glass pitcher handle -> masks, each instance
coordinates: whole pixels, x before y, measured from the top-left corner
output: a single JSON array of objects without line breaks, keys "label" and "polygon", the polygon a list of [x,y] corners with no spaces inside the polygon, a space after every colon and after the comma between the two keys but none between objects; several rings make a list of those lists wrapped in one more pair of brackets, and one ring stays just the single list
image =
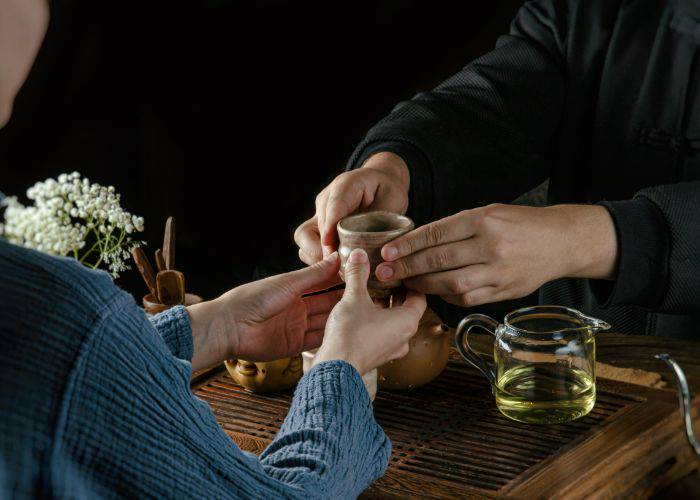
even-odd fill
[{"label": "glass pitcher handle", "polygon": [[495,383],[495,372],[469,345],[468,335],[474,327],[478,327],[495,336],[495,331],[498,326],[498,322],[488,316],[481,314],[473,314],[464,318],[458,325],[455,336],[456,347],[465,360],[476,368],[493,384]]}]

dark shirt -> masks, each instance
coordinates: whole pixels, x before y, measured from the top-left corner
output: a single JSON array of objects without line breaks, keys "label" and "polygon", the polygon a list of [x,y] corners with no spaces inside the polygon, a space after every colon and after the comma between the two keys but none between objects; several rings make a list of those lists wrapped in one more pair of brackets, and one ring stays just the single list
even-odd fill
[{"label": "dark shirt", "polygon": [[353,498],[384,472],[388,462],[391,444],[374,419],[371,402],[358,372],[349,364],[338,361],[320,363],[300,380],[290,409],[277,436],[259,457],[241,451],[219,426],[208,405],[192,395],[190,385],[193,344],[188,314],[182,305],[149,319],[129,294],[118,289],[106,273],[87,269],[73,259],[57,258],[9,244],[0,238],[0,498]]},{"label": "dark shirt", "polygon": [[540,291],[540,302],[573,306],[610,322],[618,332],[680,337],[693,336],[700,317],[700,66],[698,62],[700,3],[695,0],[538,0],[525,3],[513,21],[509,34],[499,38],[496,48],[435,88],[401,104],[370,130],[349,161],[349,168],[357,168],[375,151],[392,151],[404,158],[411,172],[410,212],[419,224],[492,202],[510,202],[549,178],[548,203],[601,203],[610,211],[618,233],[619,255],[616,280],[609,282],[565,279],[545,285]]}]

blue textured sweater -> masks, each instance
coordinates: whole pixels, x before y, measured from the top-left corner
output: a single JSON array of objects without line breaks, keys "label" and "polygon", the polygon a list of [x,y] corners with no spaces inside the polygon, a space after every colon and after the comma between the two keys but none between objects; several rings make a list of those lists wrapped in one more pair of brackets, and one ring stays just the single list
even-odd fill
[{"label": "blue textured sweater", "polygon": [[259,458],[241,451],[220,428],[207,405],[192,395],[189,386],[193,345],[188,315],[181,306],[149,319],[129,295],[116,287],[106,273],[89,270],[72,260],[52,257],[0,241],[0,498],[50,496],[62,498],[143,497],[269,498],[274,497],[355,497],[385,471],[391,444],[373,418],[372,406],[359,375],[347,362],[320,363],[301,379],[281,432]]}]

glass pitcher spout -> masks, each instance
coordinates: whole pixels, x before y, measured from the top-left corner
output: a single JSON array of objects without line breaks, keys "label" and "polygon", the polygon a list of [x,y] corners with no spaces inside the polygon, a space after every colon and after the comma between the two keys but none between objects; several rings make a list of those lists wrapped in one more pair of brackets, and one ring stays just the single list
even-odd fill
[{"label": "glass pitcher spout", "polygon": [[610,324],[602,320],[586,315],[580,312],[579,315],[580,319],[585,326],[592,329],[596,331],[606,331],[612,328]]}]

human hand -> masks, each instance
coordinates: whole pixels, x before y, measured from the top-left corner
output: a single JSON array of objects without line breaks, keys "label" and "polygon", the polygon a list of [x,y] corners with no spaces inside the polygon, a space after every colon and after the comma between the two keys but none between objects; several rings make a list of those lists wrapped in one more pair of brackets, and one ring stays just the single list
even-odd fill
[{"label": "human hand", "polygon": [[300,225],[295,232],[294,238],[299,248],[299,258],[307,264],[313,264],[337,249],[337,239],[336,224],[343,218],[359,210],[381,210],[404,214],[408,208],[409,171],[404,161],[397,155],[387,152],[381,152],[370,157],[361,168],[340,174],[316,197],[316,212],[313,217]]},{"label": "human hand", "polygon": [[304,269],[271,277],[234,288],[217,299],[188,307],[193,332],[194,352],[192,364],[194,370],[206,367],[232,357],[255,361],[268,361],[297,355],[302,351],[317,348],[321,343],[328,315],[342,295],[342,289],[304,297],[304,294],[325,289],[338,279],[339,259],[336,252],[325,259]]},{"label": "human hand", "polygon": [[382,256],[387,262],[377,265],[376,274],[379,280],[403,279],[406,287],[428,294],[438,295],[448,302],[464,306],[471,306],[523,297],[533,292],[546,282],[563,277],[609,279],[614,275],[617,253],[617,237],[611,217],[604,207],[591,205],[557,205],[549,207],[531,207],[496,204],[462,212],[421,227],[394,240],[382,247]]},{"label": "human hand", "polygon": [[323,342],[314,359],[314,364],[332,360],[344,360],[351,364],[362,375],[392,360],[405,356],[409,349],[408,342],[417,330],[418,324],[426,307],[425,296],[413,291],[409,291],[403,304],[389,308],[382,308],[374,304],[367,291],[367,282],[370,270],[367,254],[361,249],[356,249],[351,252],[346,265],[345,272],[346,287],[342,299],[333,309],[328,319]]}]

